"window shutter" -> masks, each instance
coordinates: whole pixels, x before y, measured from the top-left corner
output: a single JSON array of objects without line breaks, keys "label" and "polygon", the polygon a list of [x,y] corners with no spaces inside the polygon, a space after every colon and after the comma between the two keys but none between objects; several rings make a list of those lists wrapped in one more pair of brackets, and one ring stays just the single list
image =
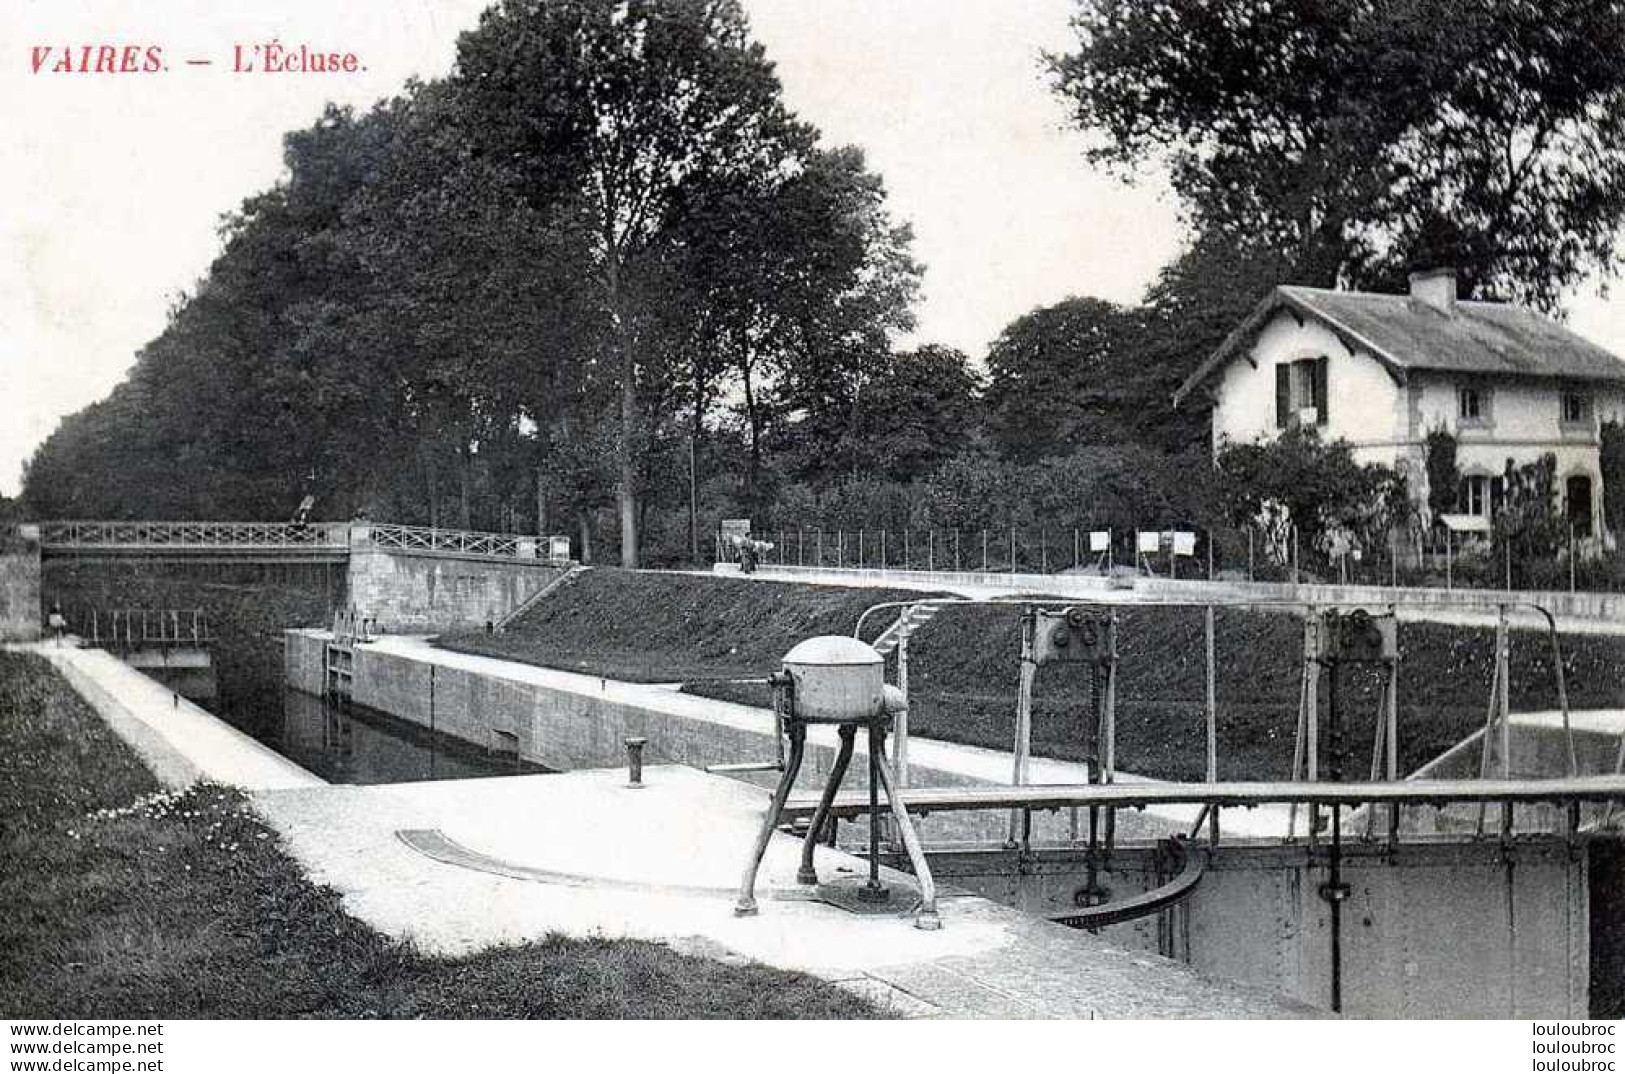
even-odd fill
[{"label": "window shutter", "polygon": [[1317,424],[1323,426],[1328,423],[1328,357],[1323,355],[1315,360],[1313,368],[1313,404],[1317,410]]},{"label": "window shutter", "polygon": [[1291,395],[1290,382],[1291,366],[1287,364],[1279,364],[1275,367],[1276,381],[1276,415],[1278,428],[1286,428],[1289,422],[1291,410]]}]

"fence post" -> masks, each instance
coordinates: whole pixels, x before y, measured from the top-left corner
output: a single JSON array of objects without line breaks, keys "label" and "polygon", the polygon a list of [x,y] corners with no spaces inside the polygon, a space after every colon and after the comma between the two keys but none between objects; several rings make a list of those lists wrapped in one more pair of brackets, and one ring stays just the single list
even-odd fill
[{"label": "fence post", "polygon": [[988,569],[988,534],[985,528],[981,531],[982,539],[982,571],[985,573]]},{"label": "fence post", "polygon": [[1215,577],[1214,564],[1214,543],[1212,529],[1207,532],[1207,575],[1210,582],[1214,581]]},{"label": "fence post", "polygon": [[960,532],[956,527],[953,532],[954,538],[954,570],[957,574],[961,569],[960,546]]},{"label": "fence post", "polygon": [[1047,527],[1041,526],[1041,573],[1048,574],[1047,555]]},{"label": "fence post", "polygon": [[844,529],[837,531],[837,569],[840,569],[844,563]]},{"label": "fence post", "polygon": [[912,569],[911,554],[911,528],[905,525],[904,542],[904,550],[903,567],[905,570]]},{"label": "fence post", "polygon": [[928,529],[928,544],[927,567],[927,572],[934,572],[934,529]]},{"label": "fence post", "polygon": [[1452,568],[1453,558],[1452,540],[1451,531],[1447,524],[1446,529],[1446,587],[1447,591],[1453,588]]},{"label": "fence post", "polygon": [[1074,527],[1074,560],[1073,566],[1076,570],[1081,567],[1081,534],[1079,528]]},{"label": "fence post", "polygon": [[1013,576],[1016,572],[1016,545],[1017,539],[1016,532],[1016,527],[1012,523],[1011,530],[1010,553],[1010,572]]},{"label": "fence post", "polygon": [[886,532],[884,527],[880,533],[879,552],[879,565],[881,570],[886,569]]},{"label": "fence post", "polygon": [[1246,529],[1248,541],[1248,582],[1255,582],[1254,536],[1253,528],[1250,524]]},{"label": "fence post", "polygon": [[1576,589],[1576,529],[1572,520],[1569,525],[1569,590],[1572,594]]}]

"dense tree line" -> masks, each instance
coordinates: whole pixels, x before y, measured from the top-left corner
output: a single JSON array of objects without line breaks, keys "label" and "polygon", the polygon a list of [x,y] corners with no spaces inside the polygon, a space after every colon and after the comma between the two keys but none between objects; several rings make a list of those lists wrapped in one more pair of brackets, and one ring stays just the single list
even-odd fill
[{"label": "dense tree line", "polygon": [[[1613,61],[1625,39],[1620,4],[1478,0],[1456,5],[1310,0],[1079,0],[1075,50],[1047,60],[1097,165],[1168,170],[1192,238],[1133,308],[1078,296],[1023,314],[977,360],[945,347],[902,349],[922,268],[859,149],[831,145],[786,107],[774,72],[734,0],[502,0],[460,39],[453,72],[359,114],[338,108],[285,139],[286,177],[224,221],[220,255],[110,397],[64,420],[27,466],[25,504],[34,517],[284,517],[309,493],[322,517],[371,516],[441,526],[572,533],[580,555],[659,564],[706,553],[717,518],[746,515],[769,527],[1221,526],[1263,503],[1263,489],[1356,488],[1387,504],[1393,487],[1324,445],[1292,445],[1272,457],[1238,450],[1216,471],[1202,412],[1171,408],[1172,390],[1277,282],[1393,288],[1418,263],[1456,264],[1468,296],[1525,300],[1546,309],[1589,271],[1614,269],[1613,235],[1625,214],[1625,69]],[[1324,521],[1358,528],[1379,505],[1365,504]]]}]

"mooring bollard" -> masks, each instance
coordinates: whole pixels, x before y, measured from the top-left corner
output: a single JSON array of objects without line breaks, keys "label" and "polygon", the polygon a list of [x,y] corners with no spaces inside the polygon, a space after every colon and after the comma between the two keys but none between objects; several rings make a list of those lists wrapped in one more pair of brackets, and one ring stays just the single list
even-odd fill
[{"label": "mooring bollard", "polygon": [[624,743],[627,751],[629,780],[627,786],[631,789],[640,789],[644,787],[642,780],[643,751],[648,739],[641,737],[626,737]]}]

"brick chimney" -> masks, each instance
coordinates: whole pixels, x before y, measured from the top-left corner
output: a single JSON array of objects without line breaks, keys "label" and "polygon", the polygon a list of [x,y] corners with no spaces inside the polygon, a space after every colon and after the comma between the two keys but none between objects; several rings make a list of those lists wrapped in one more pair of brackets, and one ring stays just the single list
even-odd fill
[{"label": "brick chimney", "polygon": [[1457,281],[1456,270],[1452,267],[1443,267],[1414,272],[1409,275],[1409,293],[1411,298],[1448,315],[1452,313],[1457,297]]}]

